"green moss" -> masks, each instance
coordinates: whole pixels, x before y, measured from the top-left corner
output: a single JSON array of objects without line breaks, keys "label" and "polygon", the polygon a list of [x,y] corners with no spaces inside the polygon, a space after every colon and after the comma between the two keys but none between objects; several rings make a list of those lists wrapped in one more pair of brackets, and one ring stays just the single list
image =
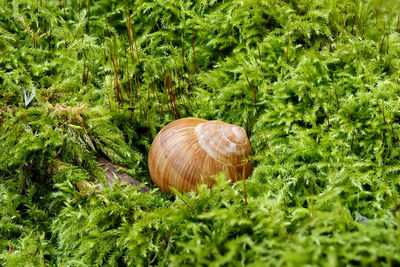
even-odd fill
[{"label": "green moss", "polygon": [[[59,265],[68,266],[205,265],[284,265],[396,265],[400,264],[399,205],[400,180],[399,153],[400,30],[398,1],[302,1],[135,1],[17,1],[0,1],[0,265]],[[223,120],[244,127],[251,139],[253,173],[246,183],[249,204],[244,203],[243,184],[227,185],[221,175],[217,187],[211,190],[201,187],[198,194],[176,192],[176,199],[156,190],[144,195],[134,189],[119,184],[99,190],[96,184],[105,180],[94,159],[100,155],[128,168],[131,176],[154,187],[147,171],[147,154],[153,138],[164,125],[178,118],[189,116]],[[35,93],[31,102],[26,103],[22,92]]]}]

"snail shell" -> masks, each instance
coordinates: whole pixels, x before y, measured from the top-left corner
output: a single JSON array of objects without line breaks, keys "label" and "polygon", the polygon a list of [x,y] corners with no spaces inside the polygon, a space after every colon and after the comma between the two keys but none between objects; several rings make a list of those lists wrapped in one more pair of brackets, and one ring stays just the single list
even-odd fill
[{"label": "snail shell", "polygon": [[198,184],[206,183],[210,188],[215,182],[211,176],[224,171],[227,179],[238,180],[249,176],[251,165],[247,158],[250,154],[250,144],[245,131],[243,128],[217,120],[209,121],[198,118],[183,118],[175,121],[165,126],[157,135],[152,144],[149,152],[148,161],[149,171],[153,181],[164,192],[169,193],[170,187],[174,187],[182,191],[195,191]]}]

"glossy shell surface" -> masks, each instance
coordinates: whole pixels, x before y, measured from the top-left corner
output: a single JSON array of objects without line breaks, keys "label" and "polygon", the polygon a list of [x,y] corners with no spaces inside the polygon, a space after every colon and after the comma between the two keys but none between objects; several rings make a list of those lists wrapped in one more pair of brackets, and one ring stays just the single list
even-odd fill
[{"label": "glossy shell surface", "polygon": [[242,179],[243,172],[246,179],[250,173],[250,162],[245,160],[250,154],[250,144],[244,129],[240,127],[220,121],[208,121],[204,119],[196,118],[185,118],[174,121],[167,125],[158,133],[151,146],[148,159],[149,171],[153,181],[164,192],[169,193],[171,186],[183,191],[195,191],[198,184],[204,183],[211,187],[214,183],[212,176],[224,171],[227,179],[236,180]]}]

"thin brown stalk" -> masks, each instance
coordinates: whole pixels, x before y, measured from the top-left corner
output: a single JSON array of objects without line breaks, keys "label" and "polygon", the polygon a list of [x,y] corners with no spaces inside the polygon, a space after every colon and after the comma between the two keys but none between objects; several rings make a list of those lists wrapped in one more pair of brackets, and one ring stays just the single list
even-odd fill
[{"label": "thin brown stalk", "polygon": [[171,83],[172,83],[170,74],[168,71],[167,76],[167,90],[169,97],[169,99],[171,107],[172,112],[174,113],[177,118],[177,114],[176,109],[174,96],[172,91],[172,87]]},{"label": "thin brown stalk", "polygon": [[375,6],[374,9],[375,13],[376,25],[378,22],[379,10],[378,6]]},{"label": "thin brown stalk", "polygon": [[[180,75],[180,74],[181,73],[177,72],[179,87],[179,88],[178,92],[183,93],[181,92],[186,90],[182,90]],[[185,100],[184,101],[184,96],[181,95],[183,105],[185,110],[188,112],[188,111]]]},{"label": "thin brown stalk", "polygon": [[[106,52],[104,36],[103,36],[102,40],[103,46],[104,59],[103,66],[103,70],[105,70],[105,65],[107,60],[106,59]],[[110,112],[112,111],[112,107],[111,98],[109,93],[107,93],[108,100],[109,102]],[[103,72],[104,76],[104,82],[106,79],[106,71]]]},{"label": "thin brown stalk", "polygon": [[105,17],[106,27],[109,34],[110,34],[109,26],[108,25],[107,14],[107,10],[108,9],[104,8],[105,12]]},{"label": "thin brown stalk", "polygon": [[129,72],[127,67],[126,69],[126,75],[128,80],[127,83],[128,101],[130,105],[131,104],[132,90],[130,77]]},{"label": "thin brown stalk", "polygon": [[185,108],[186,113],[189,113],[189,110],[186,104],[185,98],[184,95],[181,95],[181,99],[183,104],[184,110]]},{"label": "thin brown stalk", "polygon": [[134,72],[135,82],[135,94],[134,101],[133,110],[132,112],[133,114],[136,106],[138,92],[138,88],[137,77],[136,71]]},{"label": "thin brown stalk", "polygon": [[[104,61],[104,65],[106,63],[107,59],[106,55],[105,40],[104,35],[102,39],[103,47]],[[105,71],[104,72],[105,74]]]},{"label": "thin brown stalk", "polygon": [[256,109],[257,97],[258,81],[258,71],[256,71],[255,83],[254,88],[254,105]]},{"label": "thin brown stalk", "polygon": [[363,13],[361,12],[360,16],[358,18],[357,23],[357,27],[359,30],[362,24],[363,17]]},{"label": "thin brown stalk", "polygon": [[185,52],[183,38],[182,39],[182,57],[184,62],[185,56],[184,57]]},{"label": "thin brown stalk", "polygon": [[382,111],[384,123],[386,124],[385,112],[384,108],[383,99],[382,102]]},{"label": "thin brown stalk", "polygon": [[154,82],[152,74],[146,60],[144,60],[144,62],[146,66],[146,71],[147,71],[150,78],[150,81],[152,85],[153,97],[154,101],[157,98],[160,104],[161,102],[161,101],[159,97],[158,92],[159,91],[155,90]]},{"label": "thin brown stalk", "polygon": [[383,49],[383,46],[386,35],[386,22],[384,19],[384,24],[383,35],[380,45],[380,50],[382,53]]},{"label": "thin brown stalk", "polygon": [[338,95],[336,86],[334,86],[336,99],[337,105],[337,110],[341,109],[340,108],[340,105],[338,99]]},{"label": "thin brown stalk", "polygon": [[134,56],[133,45],[131,33],[131,25],[130,14],[128,14],[127,28],[129,43],[131,55],[132,61],[134,61]]},{"label": "thin brown stalk", "polygon": [[130,117],[131,121],[133,121],[133,113],[134,109],[133,104],[134,103],[133,96],[132,88],[131,83],[130,76],[127,70],[128,83],[127,84],[128,96],[129,102],[128,100],[130,107],[130,112],[131,110]]},{"label": "thin brown stalk", "polygon": [[119,81],[119,63],[116,52],[116,40],[114,35],[114,55],[113,55],[111,46],[110,48],[110,55],[114,72],[115,83],[116,95],[117,100],[119,104],[118,106],[120,109],[120,106],[123,102],[123,97],[120,86]]},{"label": "thin brown stalk", "polygon": [[[51,44],[52,34],[52,30],[50,27],[49,31],[48,40],[48,48],[51,53]],[[47,35],[47,32],[46,33]]]},{"label": "thin brown stalk", "polygon": [[287,42],[286,53],[286,61],[288,64],[288,55],[289,51],[290,39],[290,32],[288,32]]},{"label": "thin brown stalk", "polygon": [[352,133],[351,149],[352,150],[353,150],[353,146],[355,135],[356,134],[354,130]]},{"label": "thin brown stalk", "polygon": [[82,80],[82,84],[85,85],[86,83],[86,72],[85,74],[86,66],[86,57],[84,61],[83,71]]},{"label": "thin brown stalk", "polygon": [[172,81],[172,77],[171,73],[168,73],[167,76],[167,91],[169,88],[168,94],[169,92],[171,105],[174,111],[177,118],[180,118],[180,114],[177,108],[175,95],[173,90]]},{"label": "thin brown stalk", "polygon": [[121,90],[118,79],[116,79],[115,82],[115,86],[117,93],[118,107],[119,109],[123,101],[122,98]]},{"label": "thin brown stalk", "polygon": [[183,86],[184,88],[184,92],[187,99],[189,100],[188,95],[187,88],[184,84]]},{"label": "thin brown stalk", "polygon": [[400,11],[398,14],[398,18],[397,22],[396,31],[400,33]]},{"label": "thin brown stalk", "polygon": [[251,130],[249,119],[247,115],[246,124],[246,133],[249,139],[250,139],[251,135]]},{"label": "thin brown stalk", "polygon": [[163,109],[164,104],[162,99],[161,98],[161,102],[160,117],[160,121],[162,121]]},{"label": "thin brown stalk", "polygon": [[86,26],[87,34],[90,34],[90,1],[88,0],[87,3],[87,8],[88,12],[87,15],[88,13],[87,18],[87,22]]},{"label": "thin brown stalk", "polygon": [[181,82],[179,70],[177,68],[176,70],[176,74],[178,81],[178,85],[177,92],[180,93],[182,92]]},{"label": "thin brown stalk", "polygon": [[139,55],[138,50],[136,39],[135,30],[134,31],[134,27],[131,23],[131,28],[134,40],[136,51],[137,56],[139,64],[141,63]]},{"label": "thin brown stalk", "polygon": [[190,74],[191,76],[190,68],[187,68],[188,72],[188,89],[191,85],[191,81]]},{"label": "thin brown stalk", "polygon": [[353,33],[356,20],[357,16],[358,18],[357,12],[358,11],[356,11],[353,17],[352,22],[352,26],[351,33]]},{"label": "thin brown stalk", "polygon": [[95,85],[95,77],[93,67],[94,67],[93,65],[95,64],[91,63],[93,64],[90,64],[90,60],[89,63],[88,72],[90,71],[92,73],[92,77],[91,81],[92,79],[92,84]]},{"label": "thin brown stalk", "polygon": [[148,84],[148,89],[147,102],[149,101],[150,97],[150,84]]},{"label": "thin brown stalk", "polygon": [[187,98],[191,109],[192,108],[193,108],[189,98],[188,95],[189,88],[191,87],[191,80],[190,76],[191,72],[190,73],[190,68],[186,68],[188,69],[188,85],[189,86],[185,87],[186,93]]},{"label": "thin brown stalk", "polygon": [[250,83],[246,72],[245,75],[245,76],[248,83],[250,89],[252,89],[252,87],[251,83]]},{"label": "thin brown stalk", "polygon": [[245,76],[249,86],[250,90],[253,90],[254,94],[254,105],[256,109],[256,94],[257,90],[256,86],[252,86],[248,78],[247,73],[245,73]]},{"label": "thin brown stalk", "polygon": [[[176,91],[176,89],[174,85],[172,84],[172,89],[171,87],[172,91],[171,89],[173,95],[175,110],[175,111],[179,120],[180,116],[181,117],[178,109],[177,106],[176,96],[174,91]],[[172,80],[170,81],[172,82]]]},{"label": "thin brown stalk", "polygon": [[192,31],[192,39],[193,53],[194,61],[195,69],[196,74],[197,72],[197,65],[196,61],[195,48],[195,42],[194,31]]},{"label": "thin brown stalk", "polygon": [[267,136],[266,137],[265,133],[263,133],[266,145],[268,149],[269,151],[270,149],[270,147]]},{"label": "thin brown stalk", "polygon": [[167,98],[167,100],[166,98],[167,104],[168,112],[172,113],[170,105],[169,97],[168,86],[167,76],[165,71],[163,72],[164,80],[164,84],[163,91]]}]

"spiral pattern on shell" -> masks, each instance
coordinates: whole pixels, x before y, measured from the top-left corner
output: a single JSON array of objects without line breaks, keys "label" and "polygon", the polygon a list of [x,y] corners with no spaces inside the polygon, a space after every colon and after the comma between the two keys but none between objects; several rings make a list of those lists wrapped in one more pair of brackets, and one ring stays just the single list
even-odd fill
[{"label": "spiral pattern on shell", "polygon": [[198,184],[207,184],[210,188],[215,182],[212,176],[224,171],[227,179],[234,181],[249,177],[251,166],[250,161],[246,160],[250,154],[250,144],[244,129],[240,127],[220,121],[208,121],[204,119],[196,118],[183,118],[175,121],[167,125],[158,133],[151,146],[149,153],[148,161],[149,171],[153,181],[160,189],[167,193],[170,193],[170,187],[174,187],[182,191],[192,191],[196,190]]}]

